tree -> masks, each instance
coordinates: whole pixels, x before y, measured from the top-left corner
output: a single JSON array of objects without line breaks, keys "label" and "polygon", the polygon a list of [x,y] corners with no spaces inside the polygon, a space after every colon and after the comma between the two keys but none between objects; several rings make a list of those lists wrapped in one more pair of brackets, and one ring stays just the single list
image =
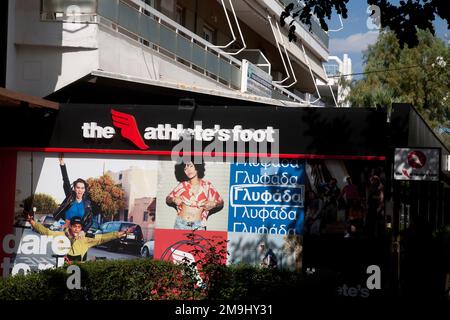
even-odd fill
[{"label": "tree", "polygon": [[125,193],[121,186],[115,183],[109,175],[105,174],[98,178],[90,178],[86,181],[89,185],[89,195],[91,199],[94,214],[101,214],[109,220],[114,220],[114,218],[119,211],[125,208],[125,200],[124,202]]},{"label": "tree", "polygon": [[24,209],[27,211],[32,211],[32,207],[36,207],[36,215],[52,215],[55,210],[59,207],[56,201],[52,196],[46,194],[40,193],[32,195],[23,200]]},{"label": "tree", "polygon": [[[437,15],[446,21],[450,28],[450,11],[446,9],[445,0],[412,0],[400,1],[398,6],[391,4],[389,0],[367,0],[368,5],[379,7],[379,13],[372,7],[372,13],[371,17],[376,21],[380,23],[381,27],[391,29],[397,37],[401,48],[406,44],[410,47],[414,47],[418,45],[418,38],[417,29],[428,30],[435,36],[435,31],[432,23]],[[297,6],[296,0],[287,5],[280,17],[280,22],[283,26],[286,18],[290,16],[294,18],[298,16],[300,20],[311,28],[311,17],[313,13],[319,20],[322,28],[327,32],[328,26],[324,18],[330,19],[334,11],[345,19],[347,18],[347,4],[349,0],[304,0],[305,7],[301,8]]]},{"label": "tree", "polygon": [[392,31],[382,31],[376,43],[368,48],[364,55],[364,69],[365,75],[363,79],[350,84],[351,90],[347,99],[354,106],[373,106],[380,105],[389,106],[394,102],[409,103],[413,104],[433,129],[439,126],[450,127],[450,99],[449,95],[450,77],[450,54],[449,47],[440,39],[433,36],[430,32],[419,30],[418,35],[419,42],[415,48],[401,48],[397,39]]}]

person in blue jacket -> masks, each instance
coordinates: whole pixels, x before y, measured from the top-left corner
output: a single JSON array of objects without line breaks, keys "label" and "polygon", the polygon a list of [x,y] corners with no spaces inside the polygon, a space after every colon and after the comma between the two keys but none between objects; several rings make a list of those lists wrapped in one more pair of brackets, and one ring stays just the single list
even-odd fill
[{"label": "person in blue jacket", "polygon": [[56,220],[64,219],[65,221],[64,229],[69,226],[71,218],[76,216],[81,217],[82,223],[82,236],[87,233],[92,224],[92,217],[93,215],[91,203],[88,196],[88,185],[86,181],[80,178],[76,180],[71,184],[68,176],[66,164],[65,165],[63,153],[59,157],[59,162],[63,180],[63,186],[66,198],[64,200],[53,215]]}]

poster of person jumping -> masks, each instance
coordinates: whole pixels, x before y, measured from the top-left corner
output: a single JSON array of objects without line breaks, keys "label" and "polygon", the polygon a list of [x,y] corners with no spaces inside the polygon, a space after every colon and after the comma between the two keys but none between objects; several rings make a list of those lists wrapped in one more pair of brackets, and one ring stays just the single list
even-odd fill
[{"label": "poster of person jumping", "polygon": [[[75,154],[19,152],[17,160],[14,231],[10,242],[11,266],[20,265],[27,269],[43,269],[66,262],[102,259],[130,259],[139,257],[146,243],[154,239],[154,225],[156,213],[157,160],[130,156],[126,158],[112,155],[98,156]],[[61,246],[65,246],[67,250],[55,250],[58,246],[55,241]]]}]

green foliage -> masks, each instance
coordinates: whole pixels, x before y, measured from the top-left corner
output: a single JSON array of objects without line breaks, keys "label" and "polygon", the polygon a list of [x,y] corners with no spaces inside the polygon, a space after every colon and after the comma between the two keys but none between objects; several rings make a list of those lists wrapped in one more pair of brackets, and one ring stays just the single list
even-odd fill
[{"label": "green foliage", "polygon": [[366,106],[375,107],[377,104],[390,107],[392,103],[410,103],[415,106],[431,127],[435,128],[439,125],[450,127],[450,99],[449,95],[450,79],[450,52],[448,46],[441,40],[424,31],[418,30],[419,43],[416,48],[401,48],[393,32],[382,31],[376,43],[368,48],[364,56],[365,70],[366,74],[363,79],[352,84],[346,83],[352,88],[347,99],[354,106]]},{"label": "green foliage", "polygon": [[283,300],[291,300],[294,298],[310,297],[315,296],[322,298],[334,295],[335,282],[333,278],[326,278],[324,282],[319,285],[316,279],[311,279],[303,275],[299,272],[283,271],[278,269],[264,268],[260,268],[247,264],[238,264],[224,267],[221,276],[216,278],[215,286],[215,290],[208,292],[208,299],[219,300],[268,300],[272,299]]},{"label": "green foliage", "polygon": [[[230,266],[226,266],[227,253],[227,241],[219,238],[214,238],[206,239],[192,231],[187,236],[191,248],[190,253],[196,257],[196,261],[192,262],[186,259],[183,264],[187,270],[191,270],[191,277],[197,280],[194,270],[198,270],[202,281],[202,284],[198,291],[200,297],[212,300],[249,300],[272,299],[275,295],[277,299],[290,299],[303,293],[305,296],[312,293],[310,292],[302,291],[304,278],[300,272],[281,271],[275,268],[263,268],[257,267],[247,264],[239,264]],[[297,244],[297,239],[290,239],[291,244],[295,248]],[[333,292],[333,288],[328,292]]]},{"label": "green foliage", "polygon": [[[195,252],[199,247],[194,245],[200,240],[192,233],[192,252],[196,254],[199,259],[193,263],[187,261],[181,264],[147,259],[100,261],[91,261],[79,265],[81,270],[81,290],[69,290],[66,285],[67,279],[70,275],[62,268],[33,273],[26,276],[20,275],[0,280],[0,300],[199,300],[203,299],[218,300],[256,300],[277,298],[278,299],[290,299],[294,297],[311,296],[317,288],[317,282],[312,282],[304,277],[301,273],[285,271],[269,268],[261,268],[245,264],[226,266],[226,240],[207,239],[209,245],[200,252]],[[321,291],[315,294],[321,296],[334,293],[334,282],[327,280],[328,287],[326,292]],[[199,284],[199,274],[202,280]]]},{"label": "green foliage", "polygon": [[171,263],[146,259],[130,260],[93,261],[80,264],[81,274],[81,290],[69,290],[66,285],[67,279],[70,275],[66,273],[65,268],[61,268],[31,273],[25,276],[19,275],[0,280],[0,300],[111,300],[141,300],[150,299],[152,291],[159,288],[161,282],[167,282],[166,293],[159,298],[170,299],[175,298],[168,293],[173,289],[186,290],[185,294],[177,297],[181,299],[193,298],[198,299],[195,294],[194,283],[189,275],[183,272],[183,266],[175,265]]},{"label": "green foliage", "polygon": [[66,276],[64,270],[60,269],[55,270],[46,270],[38,273],[34,272],[27,275],[19,275],[0,280],[0,300],[44,300],[63,299],[69,296],[69,291],[66,286],[65,278]]},{"label": "green foliage", "polygon": [[[166,262],[146,259],[138,259],[136,260],[119,260],[103,262],[91,262],[82,265],[82,283],[88,300],[114,300],[118,299],[133,300],[144,300],[153,298],[158,299],[171,299],[175,297],[170,294],[175,289],[179,289],[183,288],[188,295],[193,288],[194,284],[189,275],[183,273],[183,267]],[[161,295],[159,296],[154,296],[155,290]],[[186,295],[179,298],[188,298]]]},{"label": "green foliage", "polygon": [[[384,28],[389,28],[399,41],[400,47],[404,48],[404,44],[410,47],[414,47],[418,45],[419,41],[418,29],[429,30],[434,36],[435,32],[433,22],[437,16],[446,21],[450,28],[449,11],[444,0],[428,0],[400,1],[400,3],[395,3],[395,1],[377,0],[367,0],[367,5],[373,5],[371,18],[375,24]],[[288,3],[280,17],[280,23],[282,27],[285,23],[284,19],[289,16],[298,17],[302,22],[311,27],[311,19],[313,14],[317,17],[322,28],[327,32],[328,28],[325,18],[330,19],[333,13],[340,14],[345,20],[347,17],[347,4],[350,0],[304,0],[305,7],[299,6],[295,0]]]},{"label": "green foliage", "polygon": [[439,238],[444,238],[446,237],[450,239],[450,225],[442,225],[433,233],[434,237]]},{"label": "green foliage", "polygon": [[89,185],[89,195],[91,199],[93,208],[95,215],[100,213],[104,216],[109,220],[113,220],[115,215],[121,210],[125,207],[125,200],[124,202],[125,192],[119,184],[115,184],[111,177],[109,175],[105,174],[98,178],[90,178],[86,181]]},{"label": "green foliage", "polygon": [[[194,255],[197,260],[193,262],[186,259],[184,263],[186,270],[190,270],[193,279],[198,279],[199,275],[201,278],[201,289],[203,289],[203,295],[211,300],[219,294],[222,283],[222,279],[225,279],[227,274],[226,262],[228,253],[227,249],[227,241],[220,238],[214,238],[208,239],[196,234],[194,230],[191,233],[187,234],[188,242],[191,247],[190,253]],[[198,270],[199,274],[198,276],[195,270]]]},{"label": "green foliage", "polygon": [[32,195],[23,200],[24,208],[31,211],[33,207],[36,207],[36,215],[51,215],[58,207],[56,200],[51,196],[46,194],[40,193]]}]

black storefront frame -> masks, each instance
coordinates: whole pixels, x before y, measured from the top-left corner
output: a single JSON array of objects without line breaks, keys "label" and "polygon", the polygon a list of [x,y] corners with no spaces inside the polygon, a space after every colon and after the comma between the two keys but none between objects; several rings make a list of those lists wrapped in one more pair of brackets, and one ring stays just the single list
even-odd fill
[{"label": "black storefront frame", "polygon": [[[107,154],[119,153],[124,155],[129,154],[147,154],[144,152],[127,149],[104,149],[86,148],[82,149],[78,148],[60,148],[53,146],[45,146],[41,143],[45,143],[45,139],[38,139],[37,143],[32,143],[24,146],[24,141],[20,141],[18,144],[14,143],[7,148],[3,148],[4,151],[10,150],[15,151],[32,151],[55,152],[61,151],[66,152],[98,153]],[[349,154],[343,155],[338,155],[331,153],[316,154],[312,153],[300,153],[296,154],[286,153],[281,154],[286,157],[310,159],[314,158],[325,159],[350,159],[359,160],[363,159],[368,161],[373,160],[381,160],[385,161],[386,171],[386,175],[390,177],[391,167],[389,147],[390,139],[385,142],[385,152],[379,152],[380,149],[376,150],[380,153],[374,156],[368,155],[353,155]],[[30,129],[30,134],[39,126],[39,122],[35,118],[30,121],[25,118],[25,123],[30,124],[30,127],[24,129]],[[390,178],[386,180],[394,186],[394,194],[392,194],[394,201],[394,215],[397,210],[396,209],[395,192],[396,184],[397,183]],[[448,195],[450,190],[441,183],[441,193],[444,199],[446,194]],[[383,140],[387,136],[391,137],[392,131],[389,135],[381,134],[379,139]],[[442,203],[442,209],[444,210],[449,207],[448,203]],[[440,219],[444,224],[448,221],[445,216]],[[163,150],[159,152],[162,155],[168,155],[170,154]],[[389,190],[387,190],[387,200],[389,200],[391,196]],[[35,112],[30,113],[32,117],[36,113],[42,112],[36,109]],[[380,115],[379,111],[369,110],[372,113]],[[158,151],[153,152],[151,150],[148,154],[158,154]],[[394,230],[396,230],[395,223],[399,220],[394,218]],[[320,113],[320,110],[313,110],[314,113]],[[51,135],[47,135],[48,139],[51,140]],[[349,113],[358,111],[349,110]],[[280,110],[278,106],[275,110]],[[11,127],[6,126],[6,128],[11,129]],[[29,128],[33,126],[37,126],[34,128]],[[382,115],[379,119],[383,119]],[[43,116],[44,120],[47,117]],[[94,111],[95,107],[91,109]],[[345,111],[338,111],[343,113]]]}]

